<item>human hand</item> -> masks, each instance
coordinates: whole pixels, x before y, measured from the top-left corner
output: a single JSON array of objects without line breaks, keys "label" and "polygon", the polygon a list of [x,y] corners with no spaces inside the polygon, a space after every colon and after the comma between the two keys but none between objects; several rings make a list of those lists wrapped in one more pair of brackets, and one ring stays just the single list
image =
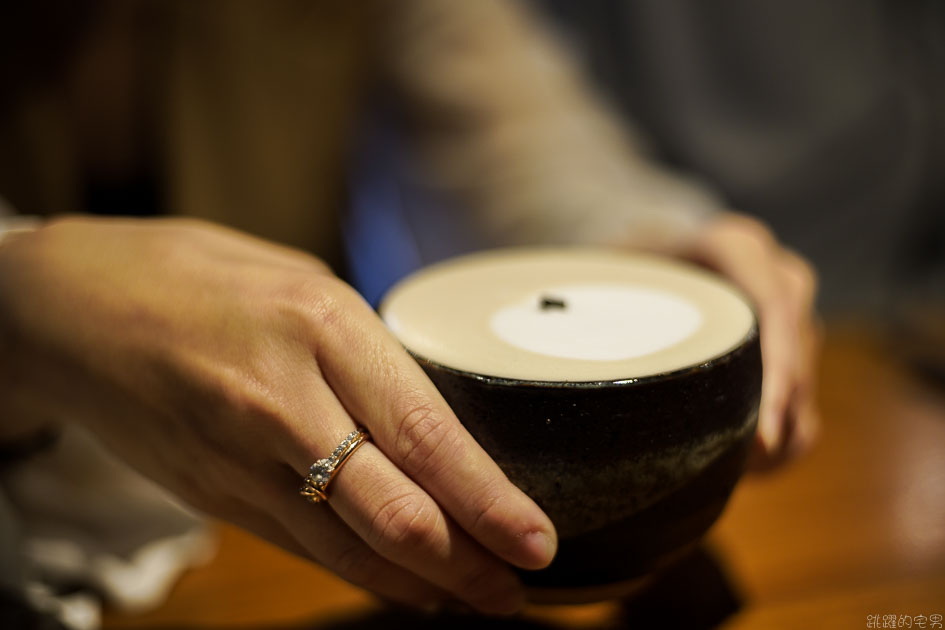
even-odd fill
[{"label": "human hand", "polygon": [[809,449],[815,440],[819,429],[819,417],[815,397],[816,372],[821,333],[813,308],[817,284],[815,272],[803,258],[779,244],[768,228],[758,221],[744,215],[725,213],[714,219],[681,254],[726,275],[742,288],[755,305],[760,328],[764,374],[758,428],[749,468],[757,472],[770,470]]},{"label": "human hand", "polygon": [[[511,612],[520,607],[524,593],[508,563],[533,570],[551,561],[557,539],[551,522],[531,500],[513,485],[463,428],[426,376],[360,297],[317,260],[299,252],[209,224],[188,220],[64,219],[2,243],[0,257],[0,416],[27,423],[38,414],[78,422],[89,428],[126,461],[197,508],[234,523],[325,566],[347,580],[398,602],[425,607],[454,596],[489,614]],[[297,493],[310,464],[329,453],[356,426],[364,426],[374,438],[353,455],[329,486],[329,504],[310,505]]]}]

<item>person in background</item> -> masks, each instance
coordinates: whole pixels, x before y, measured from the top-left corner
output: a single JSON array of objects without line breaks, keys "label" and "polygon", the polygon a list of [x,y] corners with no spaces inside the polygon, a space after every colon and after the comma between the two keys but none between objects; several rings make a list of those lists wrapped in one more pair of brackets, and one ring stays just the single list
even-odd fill
[{"label": "person in background", "polygon": [[646,138],[653,160],[697,177],[731,207],[741,209],[771,225],[781,239],[814,263],[820,278],[819,306],[826,315],[888,319],[906,304],[923,301],[945,307],[945,157],[945,10],[941,3],[922,0],[776,4],[726,0],[720,3],[591,0],[579,3],[556,0],[533,1],[578,54],[621,118]]},{"label": "person in background", "polygon": [[[752,297],[761,321],[765,373],[754,465],[766,469],[808,448],[818,426],[812,391],[817,336],[812,310],[816,282],[811,268],[758,221],[729,211],[710,192],[652,161],[585,84],[579,71],[524,6],[514,3],[411,0],[397,3],[200,3],[174,2],[30,3],[6,8],[0,107],[0,191],[16,214],[44,217],[37,225],[11,224],[0,242],[0,431],[9,456],[4,486],[12,521],[23,525],[71,492],[58,475],[41,507],[21,475],[45,456],[34,448],[51,429],[62,432],[58,446],[86,444],[72,434],[92,435],[127,464],[201,512],[233,522],[386,598],[423,607],[455,597],[486,613],[509,613],[522,606],[523,591],[509,565],[533,569],[548,565],[557,546],[554,528],[539,508],[507,479],[462,427],[438,393],[361,297],[345,282],[340,229],[349,141],[369,96],[380,90],[405,114],[403,129],[427,184],[448,197],[495,243],[579,243],[644,248],[700,261],[728,275]],[[330,504],[312,507],[297,495],[309,467],[360,426],[371,435],[333,482]],[[32,567],[17,566],[3,580],[15,594]]]},{"label": "person in background", "polygon": [[652,159],[701,180],[728,203],[771,225],[780,238],[814,264],[820,277],[819,310],[830,320],[856,320],[885,330],[892,350],[935,386],[945,385],[945,186],[945,8],[930,1],[770,4],[728,0],[708,6],[687,0],[669,2],[592,0],[580,3],[536,0],[534,4],[581,56],[585,66],[624,121],[646,137]]}]

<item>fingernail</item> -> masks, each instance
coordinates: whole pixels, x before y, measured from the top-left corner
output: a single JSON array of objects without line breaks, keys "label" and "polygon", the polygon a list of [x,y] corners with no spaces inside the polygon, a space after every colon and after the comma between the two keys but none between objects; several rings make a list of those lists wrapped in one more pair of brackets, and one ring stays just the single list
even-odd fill
[{"label": "fingernail", "polygon": [[770,454],[774,451],[776,443],[776,437],[774,434],[774,429],[771,423],[765,423],[759,426],[759,435],[766,454]]},{"label": "fingernail", "polygon": [[520,542],[520,546],[523,551],[522,558],[523,559],[522,568],[531,569],[539,569],[547,567],[553,559],[557,549],[557,543],[555,538],[541,531],[534,531],[524,535]]},{"label": "fingernail", "polygon": [[766,454],[770,454],[776,449],[778,438],[778,427],[773,413],[766,409],[761,415],[758,425],[758,434],[760,438]]}]

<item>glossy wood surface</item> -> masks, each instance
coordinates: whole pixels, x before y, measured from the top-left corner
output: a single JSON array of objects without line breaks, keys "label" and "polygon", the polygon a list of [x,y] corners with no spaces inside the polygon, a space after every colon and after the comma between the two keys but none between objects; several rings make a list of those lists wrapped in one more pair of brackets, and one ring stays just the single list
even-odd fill
[{"label": "glossy wood surface", "polygon": [[461,613],[429,618],[387,609],[363,592],[230,526],[220,526],[220,552],[210,564],[186,575],[160,610],[134,617],[111,612],[106,615],[105,628],[379,628],[496,627],[521,628],[722,627],[740,630],[759,628],[867,628],[868,615],[945,615],[945,383],[924,384],[907,368],[890,343],[869,330],[848,325],[831,328],[824,353],[819,394],[825,423],[817,448],[805,458],[775,475],[743,479],[722,518],[712,531],[704,550],[659,580],[634,600],[579,607],[532,607],[520,618],[489,623]]}]

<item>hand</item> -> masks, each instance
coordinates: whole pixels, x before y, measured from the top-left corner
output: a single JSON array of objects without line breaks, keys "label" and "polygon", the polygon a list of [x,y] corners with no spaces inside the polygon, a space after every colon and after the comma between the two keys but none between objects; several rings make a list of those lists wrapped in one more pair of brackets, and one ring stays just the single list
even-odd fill
[{"label": "hand", "polygon": [[[40,414],[86,425],[127,462],[199,509],[242,526],[290,550],[322,564],[348,580],[398,602],[424,607],[454,596],[485,612],[508,613],[522,605],[522,587],[507,563],[534,570],[550,563],[557,542],[551,522],[529,498],[511,484],[460,424],[429,380],[358,295],[313,257],[221,228],[190,220],[65,219],[3,242],[0,258],[0,416],[29,425]],[[366,427],[374,439],[360,448],[331,483],[328,504],[309,505],[297,492],[310,464],[328,454],[356,425]]]},{"label": "hand", "polygon": [[770,470],[808,449],[814,443],[819,427],[819,419],[814,392],[821,333],[813,311],[817,281],[811,266],[795,253],[783,247],[763,224],[744,215],[724,214],[713,220],[683,254],[730,277],[754,302],[760,326],[764,373],[758,429],[749,467],[756,472]]}]

